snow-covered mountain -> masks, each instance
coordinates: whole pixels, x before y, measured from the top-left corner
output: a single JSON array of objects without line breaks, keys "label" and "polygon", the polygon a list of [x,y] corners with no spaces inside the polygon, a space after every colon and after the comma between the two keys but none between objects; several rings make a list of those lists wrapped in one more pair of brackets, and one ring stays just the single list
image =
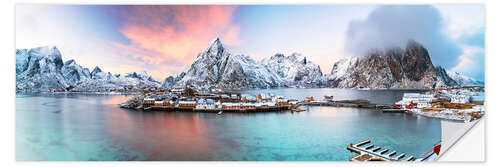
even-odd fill
[{"label": "snow-covered mountain", "polygon": [[55,47],[50,47],[46,46],[29,49],[16,49],[16,90],[21,91],[82,91],[87,92],[120,90],[124,91],[129,90],[136,90],[141,87],[160,87],[161,83],[156,81],[144,71],[140,73],[133,72],[125,75],[113,75],[109,72],[102,71],[99,67],[95,67],[91,73],[88,68],[84,68],[76,63],[75,60],[69,60],[63,63],[60,51]]},{"label": "snow-covered mountain", "polygon": [[[219,87],[231,89],[248,88],[264,88],[279,87],[282,82],[280,78],[274,73],[268,69],[262,64],[245,55],[233,55],[224,48],[219,38],[215,38],[204,51],[200,52],[195,60],[180,81],[174,84],[174,86],[187,86],[185,85],[193,86],[198,88]],[[169,79],[170,82],[173,79]]]},{"label": "snow-covered mountain", "polygon": [[334,64],[331,73],[326,76],[326,83],[329,87],[352,88],[412,88],[416,89],[429,88],[440,88],[458,85],[455,81],[447,75],[444,69],[440,67],[436,68],[432,63],[427,49],[415,41],[410,40],[404,50],[397,47],[384,50],[386,51],[376,50],[369,51],[365,57],[347,58],[341,60]]},{"label": "snow-covered mountain", "polygon": [[175,76],[170,76],[166,78],[162,84],[162,87],[165,88],[170,88],[175,85],[178,81],[182,80],[182,78],[187,74],[184,72],[180,73],[182,74],[177,75],[174,77]]},{"label": "snow-covered mountain", "polygon": [[480,81],[478,81],[470,77],[466,76],[461,73],[448,71],[447,73],[448,75],[449,76],[460,85],[463,86],[484,86],[484,83]]},{"label": "snow-covered mountain", "polygon": [[162,83],[156,81],[144,71],[139,73],[135,72],[122,75],[103,71],[100,67],[96,66],[92,71],[77,64],[74,59],[63,63],[59,50],[55,47],[41,47],[29,49],[16,49],[16,90],[21,91],[82,91],[86,92],[119,91],[136,91],[142,88],[165,88],[191,86],[198,88],[206,88],[215,87],[229,89],[237,89],[285,87],[328,87],[351,88],[411,88],[415,89],[428,88],[441,88],[458,85],[462,86],[481,85],[483,83],[458,73],[448,72],[440,66],[436,67],[432,63],[427,50],[420,44],[410,39],[405,49],[397,47],[383,50],[372,50],[363,57],[351,57],[342,59],[334,64],[330,74],[323,75],[319,66],[298,53],[294,53],[288,56],[281,54],[276,54],[260,61],[256,61],[246,55],[238,55],[232,54],[224,48],[219,38],[215,38],[203,51],[199,53],[196,59],[186,71],[174,76],[167,77]]},{"label": "snow-covered mountain", "polygon": [[41,47],[30,49],[16,49],[16,90],[36,91],[53,90],[63,90],[68,87],[73,79],[68,80],[65,78],[61,72],[61,69],[64,65],[59,50],[55,47]]},{"label": "snow-covered mountain", "polygon": [[308,60],[303,56],[298,53],[294,53],[288,56],[279,53],[269,58],[264,59],[261,61],[264,65],[267,68],[278,75],[284,83],[282,85],[289,87],[317,87],[322,86],[323,82],[323,75],[319,65],[315,64]]},{"label": "snow-covered mountain", "polygon": [[[145,71],[139,73],[133,72],[123,75],[118,74],[114,75],[109,72],[104,72],[97,72],[93,75],[93,79],[85,81],[74,86],[70,91],[81,92],[97,92],[120,91],[136,91],[140,88],[157,88],[161,86],[160,82],[156,81]],[[96,67],[97,70],[101,68]]]},{"label": "snow-covered mountain", "polygon": [[79,65],[73,60],[68,60],[70,61],[66,61],[61,69],[61,72],[63,76],[66,80],[69,85],[75,85],[81,82],[91,79],[91,73],[90,73],[88,68],[84,68]]}]

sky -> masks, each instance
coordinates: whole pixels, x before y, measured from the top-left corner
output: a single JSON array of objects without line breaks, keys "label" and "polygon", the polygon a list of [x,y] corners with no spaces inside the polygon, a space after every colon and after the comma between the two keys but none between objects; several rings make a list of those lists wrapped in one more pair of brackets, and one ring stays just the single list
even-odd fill
[{"label": "sky", "polygon": [[278,53],[289,55],[295,52],[299,53],[320,66],[324,73],[329,73],[334,63],[344,57],[363,56],[366,51],[376,48],[384,48],[397,46],[404,47],[409,38],[423,44],[428,50],[434,65],[439,65],[450,71],[459,72],[478,80],[484,81],[485,10],[483,5],[308,5],[244,5],[240,6],[228,5],[157,5],[141,6],[119,5],[71,5],[23,4],[16,6],[16,48],[20,49],[44,46],[55,46],[61,51],[63,60],[73,59],[79,64],[92,70],[96,66],[113,73],[125,73],[137,71],[146,71],[159,81],[163,81],[165,77],[177,74],[187,69],[198,55],[214,38],[219,37],[224,46],[232,53],[249,55],[258,61]]}]

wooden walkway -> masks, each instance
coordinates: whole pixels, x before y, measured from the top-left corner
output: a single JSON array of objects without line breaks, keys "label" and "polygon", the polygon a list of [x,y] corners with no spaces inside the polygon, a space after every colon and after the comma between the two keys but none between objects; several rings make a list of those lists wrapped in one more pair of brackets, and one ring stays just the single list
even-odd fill
[{"label": "wooden walkway", "polygon": [[415,159],[413,156],[409,156],[405,159],[406,154],[402,153],[396,156],[397,152],[395,151],[389,152],[391,153],[385,154],[390,151],[387,149],[383,149],[383,151],[381,147],[376,147],[372,144],[369,143],[372,142],[368,139],[363,141],[356,144],[351,144],[346,148],[349,150],[358,153],[359,155],[354,157],[349,160],[354,161],[415,161]]}]

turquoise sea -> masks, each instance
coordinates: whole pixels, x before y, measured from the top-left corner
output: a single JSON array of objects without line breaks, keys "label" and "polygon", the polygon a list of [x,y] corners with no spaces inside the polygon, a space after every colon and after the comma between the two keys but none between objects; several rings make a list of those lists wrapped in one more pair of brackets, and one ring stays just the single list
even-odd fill
[{"label": "turquoise sea", "polygon": [[[412,155],[417,157],[428,150],[441,139],[441,121],[437,119],[398,113],[385,113],[372,109],[320,107],[311,107],[303,112],[258,113],[250,114],[228,113],[221,115],[209,113],[177,112],[145,112],[122,109],[117,105],[132,96],[120,95],[49,94],[31,94],[17,93],[16,98],[16,160],[21,161],[41,161],[148,160],[187,160],[274,161],[347,161],[353,155],[346,148],[348,144],[370,139],[375,145]],[[332,95],[338,99],[368,99],[377,103],[391,104],[408,91],[325,89],[266,89],[242,91],[247,94],[270,92],[278,95],[303,97],[312,95],[319,98],[325,95]]]}]

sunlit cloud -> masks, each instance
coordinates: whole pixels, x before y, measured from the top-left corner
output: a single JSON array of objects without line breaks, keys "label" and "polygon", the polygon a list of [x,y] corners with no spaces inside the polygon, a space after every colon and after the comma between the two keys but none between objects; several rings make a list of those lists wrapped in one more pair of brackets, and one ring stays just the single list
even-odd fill
[{"label": "sunlit cloud", "polygon": [[463,54],[459,56],[459,62],[457,65],[450,69],[450,71],[459,72],[471,77],[473,77],[479,80],[484,80],[484,49],[480,47],[476,46],[462,45]]},{"label": "sunlit cloud", "polygon": [[204,49],[213,38],[220,37],[225,45],[239,45],[239,40],[240,26],[236,24],[232,23],[233,14],[237,8],[236,6],[133,6],[124,8],[120,8],[119,14],[124,20],[123,26],[119,31],[131,42],[127,44],[119,43],[113,43],[113,45],[123,51],[123,54],[136,58],[139,61],[143,61],[144,65],[154,66],[158,70],[163,70],[167,73],[176,73],[180,72],[195,59],[198,53]]}]

